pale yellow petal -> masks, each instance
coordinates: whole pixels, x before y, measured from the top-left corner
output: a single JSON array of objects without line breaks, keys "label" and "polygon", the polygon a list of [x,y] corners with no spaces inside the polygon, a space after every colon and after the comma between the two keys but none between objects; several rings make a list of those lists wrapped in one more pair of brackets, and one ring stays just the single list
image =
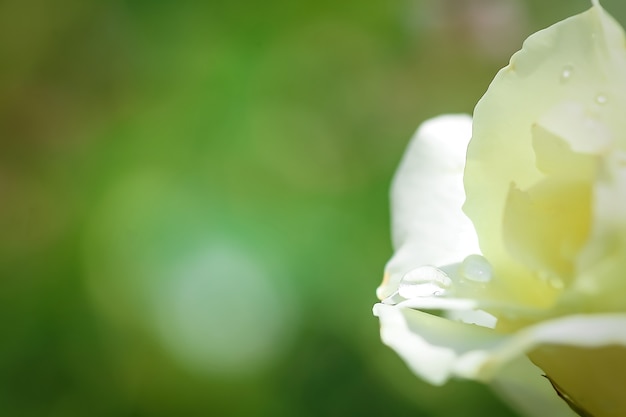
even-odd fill
[{"label": "pale yellow petal", "polygon": [[489,384],[496,393],[514,407],[521,415],[529,417],[579,417],[556,393],[549,380],[541,375],[545,373],[531,362],[527,357],[522,355],[508,363],[503,367]]},{"label": "pale yellow petal", "polygon": [[[550,166],[549,154],[556,138],[568,147],[570,154],[586,154],[590,157],[598,157],[613,149],[625,149],[626,136],[617,132],[626,132],[626,118],[622,116],[626,103],[626,55],[624,35],[620,26],[596,4],[591,10],[558,23],[529,37],[521,50],[513,56],[509,65],[500,71],[475,109],[472,141],[469,146],[465,177],[467,199],[464,209],[475,225],[483,253],[494,267],[496,276],[518,302],[547,307],[554,303],[559,292],[550,289],[550,283],[540,270],[565,277],[573,273],[573,261],[589,236],[593,203],[591,197],[580,199],[580,194],[588,195],[595,173],[587,167],[572,177],[580,186],[576,192],[553,197],[564,201],[557,203],[533,196],[533,189],[555,186],[564,177],[563,172],[572,172],[572,159],[564,158],[560,166]],[[553,207],[570,207],[566,212],[578,217],[572,225],[577,228],[572,236],[563,223],[553,223],[555,213],[537,207],[544,203]],[[535,240],[534,254],[532,236],[546,235],[546,227],[554,229],[547,234],[556,236],[543,250],[540,237]],[[533,222],[527,223],[525,213],[535,213]],[[516,235],[507,237],[517,222]],[[512,189],[521,191],[512,199],[510,193]],[[510,244],[519,237],[517,247]],[[511,219],[511,209],[517,214]],[[509,218],[505,220],[508,204]]]}]

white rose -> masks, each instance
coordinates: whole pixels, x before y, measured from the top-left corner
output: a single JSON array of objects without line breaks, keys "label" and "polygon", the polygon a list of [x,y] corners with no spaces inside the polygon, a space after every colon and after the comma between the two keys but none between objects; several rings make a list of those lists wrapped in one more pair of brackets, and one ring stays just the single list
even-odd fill
[{"label": "white rose", "polygon": [[431,383],[442,384],[452,376],[487,381],[528,415],[557,417],[581,414],[595,417],[626,416],[626,42],[622,28],[594,1],[591,9],[531,36],[496,77],[475,110],[473,123],[469,116],[453,115],[439,117],[423,124],[410,144],[392,185],[392,230],[395,253],[386,266],[385,279],[376,292],[382,302],[374,306],[374,314],[380,318],[382,340],[397,351],[413,371]]}]

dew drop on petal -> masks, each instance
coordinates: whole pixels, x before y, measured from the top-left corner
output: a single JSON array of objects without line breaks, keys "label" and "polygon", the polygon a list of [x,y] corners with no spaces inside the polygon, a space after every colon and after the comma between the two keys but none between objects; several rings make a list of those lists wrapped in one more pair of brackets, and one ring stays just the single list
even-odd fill
[{"label": "dew drop on petal", "polygon": [[480,255],[470,255],[465,258],[461,265],[460,271],[463,277],[469,280],[479,282],[487,282],[491,280],[493,276],[493,269],[487,259]]},{"label": "dew drop on petal", "polygon": [[445,294],[452,283],[451,279],[444,272],[437,268],[430,266],[422,266],[408,272],[401,280],[398,291],[401,296],[407,299],[419,297],[441,296]]},{"label": "dew drop on petal", "polygon": [[573,73],[573,66],[571,65],[565,65],[562,70],[560,75],[560,79],[562,83],[564,83],[568,81],[571,77]]},{"label": "dew drop on petal", "polygon": [[404,300],[403,299],[402,297],[399,293],[399,291],[396,291],[387,297],[382,300],[381,301],[382,304],[395,305]]},{"label": "dew drop on petal", "polygon": [[564,288],[565,284],[563,280],[557,276],[551,273],[544,271],[540,271],[538,274],[539,279],[540,279],[545,282],[553,288],[559,290]]}]

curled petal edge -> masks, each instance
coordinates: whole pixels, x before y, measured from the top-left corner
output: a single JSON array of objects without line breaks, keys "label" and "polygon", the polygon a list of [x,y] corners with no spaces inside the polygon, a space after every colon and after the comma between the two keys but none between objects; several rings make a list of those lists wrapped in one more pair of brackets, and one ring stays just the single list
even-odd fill
[{"label": "curled petal edge", "polygon": [[457,377],[491,383],[501,387],[507,385],[502,382],[507,369],[521,361],[526,362],[526,380],[532,371],[537,377],[533,391],[538,392],[545,391],[544,401],[550,401],[551,396],[557,400],[551,406],[562,410],[558,416],[571,416],[571,410],[563,403],[564,407],[560,407],[559,400],[548,381],[541,377],[541,371],[525,358],[525,354],[542,345],[566,345],[584,348],[593,348],[611,345],[626,346],[626,314],[607,314],[573,315],[554,319],[527,327],[511,335],[500,334],[489,328],[453,321],[421,311],[378,303],[374,307],[373,312],[380,320],[382,341],[399,354],[413,372],[432,384],[441,385],[451,378]]}]

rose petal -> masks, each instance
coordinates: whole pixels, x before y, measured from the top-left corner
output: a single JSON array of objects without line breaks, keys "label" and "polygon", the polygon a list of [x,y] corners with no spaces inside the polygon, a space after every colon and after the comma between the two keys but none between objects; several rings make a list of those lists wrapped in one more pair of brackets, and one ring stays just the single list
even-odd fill
[{"label": "rose petal", "polygon": [[[573,152],[586,152],[595,155],[606,152],[611,146],[626,147],[625,138],[617,133],[626,131],[626,118],[622,117],[626,104],[626,54],[624,35],[621,27],[596,3],[589,11],[567,19],[529,37],[521,50],[512,57],[510,64],[499,72],[484,96],[477,105],[474,114],[473,137],[468,149],[468,158],[464,178],[467,195],[464,210],[472,220],[478,233],[483,254],[493,264],[496,276],[507,281],[510,293],[516,295],[519,303],[535,304],[539,293],[531,291],[541,286],[541,279],[531,272],[532,265],[527,265],[529,257],[510,252],[505,243],[506,236],[503,219],[508,193],[512,186],[525,192],[545,179],[549,173],[541,156],[538,161],[536,151],[542,148],[541,144],[533,143],[533,131],[539,130],[563,140]],[[549,298],[539,302],[545,305],[550,303]],[[542,289],[541,293],[550,294],[548,289]]]},{"label": "rose petal", "polygon": [[386,266],[386,278],[377,291],[378,298],[383,299],[395,292],[403,275],[415,268],[425,265],[445,265],[460,261],[467,255],[479,252],[474,228],[461,209],[465,196],[462,180],[465,161],[465,153],[471,134],[471,118],[466,115],[446,115],[429,120],[422,124],[411,141],[393,180],[391,195],[392,223],[392,239],[395,253]]},{"label": "rose petal", "polygon": [[381,337],[383,342],[395,350],[415,373],[430,383],[440,385],[456,374],[456,367],[463,356],[469,352],[482,351],[492,349],[503,341],[504,337],[487,328],[453,321],[415,310],[380,304],[375,304],[373,314],[379,317],[381,326]]},{"label": "rose petal", "polygon": [[[486,355],[483,351],[479,354],[489,358],[482,366],[483,376],[489,378],[490,374],[500,373],[502,365],[507,363],[522,352],[527,352],[532,360],[537,364],[558,388],[560,394],[566,396],[576,409],[584,410],[585,415],[600,417],[618,417],[626,415],[626,383],[624,376],[626,369],[626,313],[568,316],[535,325],[520,331],[505,343]],[[475,359],[480,363],[480,357]]]},{"label": "rose petal", "polygon": [[[521,357],[541,347],[550,346],[571,346],[579,348],[595,348],[609,346],[626,346],[626,314],[605,314],[569,316],[540,323],[523,329],[512,335],[501,334],[487,328],[453,321],[415,310],[381,304],[375,304],[373,313],[380,318],[382,340],[399,354],[412,371],[430,383],[441,385],[453,376],[486,381],[506,381],[507,377],[502,374]],[[527,388],[532,391],[539,391],[547,389],[544,383],[536,382]],[[537,372],[536,377],[541,379],[541,374]],[[526,370],[526,378],[530,371]]]},{"label": "rose petal", "polygon": [[575,305],[582,303],[592,307],[596,311],[626,311],[626,282],[623,278],[623,274],[626,267],[626,153],[622,151],[615,151],[603,158],[602,173],[593,190],[593,215],[591,235],[577,260],[577,266],[579,273],[574,284],[572,293],[563,302]]},{"label": "rose petal", "polygon": [[626,345],[626,314],[593,314],[591,315],[574,315],[542,322],[525,328],[512,335],[502,344],[495,349],[488,351],[478,351],[470,353],[473,358],[467,362],[480,363],[480,369],[474,370],[470,367],[466,367],[469,376],[479,377],[483,379],[490,379],[500,367],[522,353],[529,352],[540,345],[568,345],[578,347],[593,348],[610,345]]},{"label": "rose petal", "polygon": [[498,373],[490,385],[497,394],[504,399],[523,415],[530,417],[579,417],[557,394],[547,378],[540,377],[545,373],[536,366],[525,356],[520,356],[503,367]]}]

